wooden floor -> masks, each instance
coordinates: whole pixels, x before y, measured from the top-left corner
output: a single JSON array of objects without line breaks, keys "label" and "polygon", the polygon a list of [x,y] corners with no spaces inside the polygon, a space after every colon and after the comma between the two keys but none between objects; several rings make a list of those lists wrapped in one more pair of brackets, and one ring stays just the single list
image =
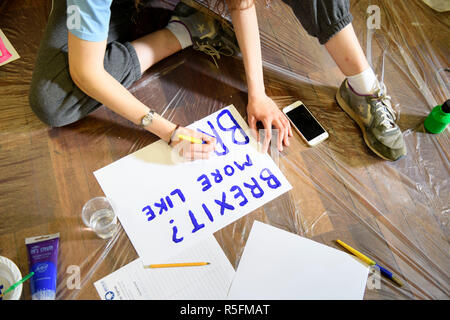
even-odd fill
[{"label": "wooden floor", "polygon": [[[324,48],[307,35],[288,7],[279,1],[273,0],[269,8],[257,2],[263,50],[267,93],[282,107],[299,99],[303,101],[330,133],[330,139],[315,148],[308,148],[297,135],[290,147],[280,154],[273,154],[293,187],[292,191],[214,234],[233,265],[237,266],[253,221],[257,219],[337,248],[333,241],[338,238],[357,248],[400,276],[407,283],[402,289],[382,278],[380,289],[366,289],[365,299],[424,299],[449,298],[449,253],[449,131],[437,136],[425,133],[421,123],[433,106],[449,98],[449,76],[442,68],[448,67],[450,22],[449,14],[437,13],[418,0],[370,1],[381,9],[381,29],[368,33],[366,27],[368,0],[351,1],[355,30],[377,73],[382,73],[398,113],[408,150],[408,156],[394,163],[384,162],[373,155],[365,145],[358,127],[338,106],[334,99],[336,88],[344,78]],[[0,254],[14,260],[24,275],[29,272],[24,238],[31,236],[60,232],[61,244],[59,257],[57,299],[99,299],[92,283],[138,257],[123,229],[110,241],[101,240],[84,227],[79,214],[86,200],[103,194],[92,172],[155,141],[155,137],[103,107],[79,122],[62,128],[49,128],[39,121],[30,109],[27,98],[35,58],[51,7],[51,0],[4,0],[0,5],[0,26],[20,54],[20,59],[0,68]],[[229,104],[234,104],[244,117],[247,98],[242,62],[235,58],[220,58],[218,70],[208,57],[188,48],[153,67],[130,90],[143,102],[153,106],[163,116],[185,126]],[[81,289],[70,289],[68,268],[74,265],[81,268]],[[25,284],[22,299],[30,299],[30,287]]]}]

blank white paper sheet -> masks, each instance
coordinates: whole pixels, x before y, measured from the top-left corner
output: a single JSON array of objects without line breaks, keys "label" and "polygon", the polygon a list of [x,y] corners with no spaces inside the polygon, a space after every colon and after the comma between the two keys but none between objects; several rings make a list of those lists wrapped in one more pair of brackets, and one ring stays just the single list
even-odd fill
[{"label": "blank white paper sheet", "polygon": [[253,225],[229,292],[228,299],[282,300],[359,300],[363,299],[369,270],[368,266],[346,253],[297,235],[260,222],[255,221]]},{"label": "blank white paper sheet", "polygon": [[98,281],[94,283],[101,300],[222,300],[226,298],[235,270],[224,253],[214,236],[210,236],[189,247],[177,256],[172,258],[172,263],[193,262],[210,262],[210,265],[203,266],[166,268],[145,269],[142,259],[137,259]]}]

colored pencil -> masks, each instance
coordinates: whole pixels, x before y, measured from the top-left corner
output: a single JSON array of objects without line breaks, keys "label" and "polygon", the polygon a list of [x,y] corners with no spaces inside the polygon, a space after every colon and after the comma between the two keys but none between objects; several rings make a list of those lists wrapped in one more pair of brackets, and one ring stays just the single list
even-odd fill
[{"label": "colored pencil", "polygon": [[180,263],[162,264],[155,264],[144,266],[144,268],[159,268],[178,267],[182,267],[201,266],[208,265],[211,263],[207,262],[195,262],[193,263]]},{"label": "colored pencil", "polygon": [[340,240],[338,238],[337,243],[339,244],[356,256],[362,260],[369,265],[374,265],[376,264],[375,261],[374,261],[356,250],[351,247]]},{"label": "colored pencil", "polygon": [[389,279],[390,279],[400,286],[403,286],[403,282],[394,274],[388,270],[384,268],[374,261],[368,257],[338,239],[338,240],[335,241],[347,250],[362,260],[369,265],[378,267],[382,275]]}]

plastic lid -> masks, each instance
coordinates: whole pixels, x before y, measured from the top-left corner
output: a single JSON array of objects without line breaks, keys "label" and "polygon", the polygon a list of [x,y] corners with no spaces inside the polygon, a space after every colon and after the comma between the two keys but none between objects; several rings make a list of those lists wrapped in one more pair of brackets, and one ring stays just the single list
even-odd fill
[{"label": "plastic lid", "polygon": [[[6,291],[9,287],[21,279],[22,277],[20,270],[14,262],[6,257],[0,256],[0,281],[3,286],[2,292]],[[13,290],[8,293],[4,296],[3,295],[3,300],[19,300],[22,293],[22,289],[23,285],[21,284]]]},{"label": "plastic lid", "polygon": [[443,104],[441,108],[444,113],[450,113],[450,99],[448,100]]}]

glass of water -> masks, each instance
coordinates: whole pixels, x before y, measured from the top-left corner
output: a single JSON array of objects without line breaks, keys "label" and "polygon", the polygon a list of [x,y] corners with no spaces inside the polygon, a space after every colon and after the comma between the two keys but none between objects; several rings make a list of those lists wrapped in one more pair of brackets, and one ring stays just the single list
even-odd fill
[{"label": "glass of water", "polygon": [[93,230],[100,238],[107,239],[111,237],[116,233],[117,229],[117,218],[114,212],[111,204],[106,197],[96,197],[89,200],[84,206],[82,210],[82,219],[85,225]]}]

